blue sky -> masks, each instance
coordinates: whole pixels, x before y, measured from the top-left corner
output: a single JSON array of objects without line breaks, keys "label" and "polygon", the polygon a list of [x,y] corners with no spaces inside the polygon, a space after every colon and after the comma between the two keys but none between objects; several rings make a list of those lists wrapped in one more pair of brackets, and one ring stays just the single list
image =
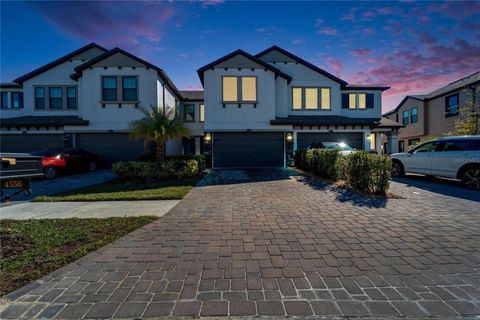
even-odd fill
[{"label": "blue sky", "polygon": [[390,2],[316,2],[270,1],[260,2],[208,0],[204,1],[162,2],[153,1],[143,2],[1,2],[1,36],[0,77],[2,82],[9,81],[90,42],[95,42],[108,48],[119,46],[163,68],[180,89],[201,89],[196,69],[240,47],[253,54],[275,44],[292,52],[351,83],[388,85],[393,88],[384,93],[384,111],[393,108],[406,94],[425,93],[459,78],[480,70],[480,1],[418,2],[412,1]]}]

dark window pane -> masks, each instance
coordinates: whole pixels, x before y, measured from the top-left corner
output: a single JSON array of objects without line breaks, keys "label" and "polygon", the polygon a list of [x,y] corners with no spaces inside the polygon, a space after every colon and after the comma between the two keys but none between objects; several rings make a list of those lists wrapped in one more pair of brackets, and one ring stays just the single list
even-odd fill
[{"label": "dark window pane", "polygon": [[403,119],[403,123],[404,125],[408,125],[409,121],[408,123],[409,119],[408,120],[409,116],[409,111],[407,110],[405,111],[403,111],[402,115]]},{"label": "dark window pane", "polygon": [[418,119],[418,114],[417,116],[418,110],[416,107],[411,109],[411,114],[410,118],[411,118],[410,122],[412,123],[416,123]]},{"label": "dark window pane", "polygon": [[458,115],[459,113],[459,95],[457,94],[445,98],[446,101],[445,106],[445,117],[449,117]]},{"label": "dark window pane", "polygon": [[195,106],[193,105],[185,105],[184,108],[184,121],[191,122],[195,120]]},{"label": "dark window pane", "polygon": [[123,77],[122,79],[123,99],[125,101],[136,101],[138,100],[137,93],[137,78],[135,77]]},{"label": "dark window pane", "polygon": [[35,88],[35,108],[40,109],[44,109],[45,107],[45,89],[43,88],[37,87],[39,88]]},{"label": "dark window pane", "polygon": [[117,86],[116,77],[103,77],[102,80],[102,100],[107,101],[117,101]]},{"label": "dark window pane", "polygon": [[48,89],[50,90],[49,91],[50,109],[61,109],[63,108],[62,97],[62,88],[58,87],[52,87]]},{"label": "dark window pane", "polygon": [[68,87],[67,90],[67,108],[70,109],[76,109],[77,107],[77,91],[76,87]]},{"label": "dark window pane", "polygon": [[8,108],[8,92],[1,92],[1,108]]},{"label": "dark window pane", "polygon": [[12,92],[12,107],[15,109],[23,108],[23,93],[17,92]]}]

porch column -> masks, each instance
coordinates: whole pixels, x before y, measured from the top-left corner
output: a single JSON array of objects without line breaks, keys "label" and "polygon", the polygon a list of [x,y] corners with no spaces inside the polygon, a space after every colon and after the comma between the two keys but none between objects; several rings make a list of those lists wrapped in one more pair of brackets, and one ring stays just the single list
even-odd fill
[{"label": "porch column", "polygon": [[293,151],[295,152],[297,149],[297,132],[295,129],[293,132]]},{"label": "porch column", "polygon": [[388,154],[397,153],[398,151],[398,133],[395,129],[395,131],[392,130],[392,132],[388,137],[387,135],[388,142],[388,146],[387,148]]},{"label": "porch column", "polygon": [[201,148],[201,141],[200,137],[195,137],[195,154],[198,155],[200,154]]}]

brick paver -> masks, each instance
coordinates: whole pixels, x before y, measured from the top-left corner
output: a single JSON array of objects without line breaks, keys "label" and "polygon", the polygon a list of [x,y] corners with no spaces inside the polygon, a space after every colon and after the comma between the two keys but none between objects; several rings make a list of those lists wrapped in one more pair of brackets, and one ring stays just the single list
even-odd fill
[{"label": "brick paver", "polygon": [[2,319],[61,318],[153,318],[167,316],[290,316],[315,315],[413,317],[470,316],[480,314],[480,203],[464,198],[453,198],[438,192],[414,189],[407,185],[393,184],[391,190],[407,199],[368,199],[343,190],[278,170],[248,171],[213,171],[172,210],[164,217],[2,299]]}]

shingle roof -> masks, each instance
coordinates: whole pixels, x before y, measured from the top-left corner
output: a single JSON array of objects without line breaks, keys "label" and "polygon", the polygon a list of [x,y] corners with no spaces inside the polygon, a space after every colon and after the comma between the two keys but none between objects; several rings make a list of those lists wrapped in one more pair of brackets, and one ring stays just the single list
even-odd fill
[{"label": "shingle roof", "polygon": [[389,86],[371,85],[364,85],[352,84],[348,84],[342,87],[343,89],[358,90],[363,90],[367,89],[372,90],[378,90],[385,91],[391,88]]},{"label": "shingle roof", "polygon": [[378,123],[377,127],[392,128],[397,128],[404,127],[406,126],[402,124],[384,117],[382,117],[379,124]]},{"label": "shingle roof", "polygon": [[20,84],[21,84],[25,81],[35,76],[51,69],[69,60],[75,56],[93,48],[96,48],[102,51],[106,52],[107,50],[95,43],[91,43],[87,45],[72,52],[53,61],[18,78],[13,81]]},{"label": "shingle roof", "polygon": [[0,88],[22,88],[22,85],[17,83],[12,82],[8,82],[6,83],[0,83]]},{"label": "shingle roof", "polygon": [[181,96],[184,101],[203,101],[204,99],[204,91],[202,90],[194,90],[196,91],[190,90],[192,91],[180,91]]},{"label": "shingle roof", "polygon": [[301,125],[305,126],[326,125],[363,125],[374,126],[378,124],[381,118],[352,118],[341,116],[334,115],[328,116],[302,116],[292,115],[287,117],[278,117],[275,119],[270,121],[271,125]]},{"label": "shingle roof", "polygon": [[54,127],[56,126],[73,125],[84,126],[88,125],[88,121],[76,116],[20,116],[22,117],[8,118],[1,118],[0,125],[3,127],[28,126],[50,126]]},{"label": "shingle roof", "polygon": [[232,52],[198,69],[197,72],[200,78],[202,84],[204,83],[203,76],[205,71],[212,68],[218,64],[231,58],[238,55],[241,55],[261,65],[265,68],[275,73],[275,75],[280,76],[286,79],[289,83],[292,79],[292,77],[284,73],[278,69],[274,67],[260,59],[240,49]]}]

